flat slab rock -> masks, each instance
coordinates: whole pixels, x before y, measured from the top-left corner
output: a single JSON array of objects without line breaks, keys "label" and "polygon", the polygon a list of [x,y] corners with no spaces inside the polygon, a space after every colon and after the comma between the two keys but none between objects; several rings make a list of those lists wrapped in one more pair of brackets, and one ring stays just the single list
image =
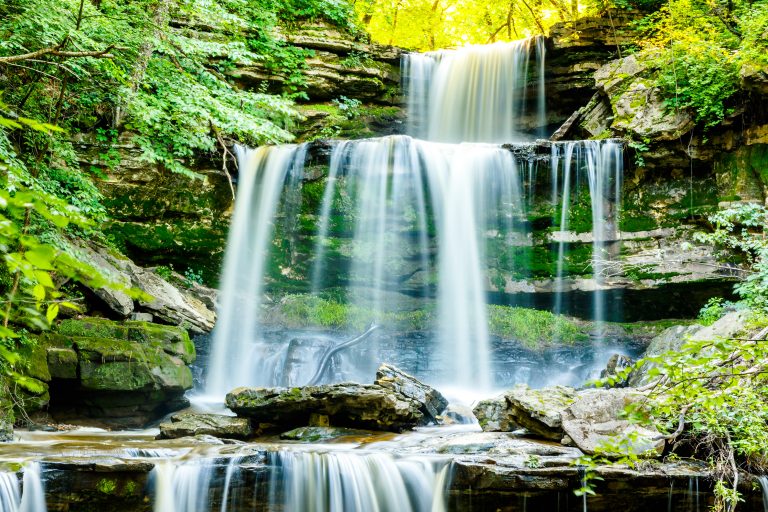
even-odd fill
[{"label": "flat slab rock", "polygon": [[218,438],[226,438],[243,439],[251,436],[252,430],[248,419],[216,414],[181,413],[172,416],[170,422],[160,424],[160,433],[157,439],[174,439],[199,435],[212,436]]},{"label": "flat slab rock", "polygon": [[427,419],[421,411],[422,404],[393,390],[374,384],[343,383],[339,384],[286,388],[237,388],[226,396],[226,405],[239,416],[249,418],[254,423],[271,424],[282,429],[309,425],[311,414],[328,416],[329,424],[335,426],[391,431],[397,432],[427,423]]}]

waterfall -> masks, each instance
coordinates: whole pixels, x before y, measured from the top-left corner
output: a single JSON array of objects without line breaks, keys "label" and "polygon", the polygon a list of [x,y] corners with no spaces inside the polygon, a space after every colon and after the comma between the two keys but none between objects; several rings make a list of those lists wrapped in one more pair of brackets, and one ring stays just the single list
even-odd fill
[{"label": "waterfall", "polygon": [[[545,111],[544,38],[538,37],[507,43],[465,47],[457,50],[445,50],[420,54],[408,54],[403,57],[404,84],[408,101],[409,118],[408,133],[418,138],[435,141],[456,143],[465,142],[492,142],[505,143],[533,138],[525,133],[540,132],[546,123]],[[532,48],[539,65],[535,67],[529,67]],[[537,89],[535,99],[529,96],[529,88]],[[533,69],[539,77],[534,83],[530,75]]]},{"label": "waterfall", "polygon": [[0,473],[0,511],[17,511],[21,498],[19,486],[19,481],[17,473],[4,471]]},{"label": "waterfall", "polygon": [[758,479],[761,487],[762,493],[763,504],[764,512],[768,512],[768,476],[759,476]]},{"label": "waterfall", "polygon": [[602,335],[602,324],[606,319],[605,289],[611,261],[615,256],[611,243],[619,240],[619,220],[621,189],[623,173],[623,153],[621,143],[611,140],[601,141],[576,141],[553,143],[551,152],[552,186],[551,198],[555,211],[555,217],[559,230],[555,235],[558,247],[554,305],[553,311],[560,314],[565,309],[562,303],[565,290],[564,280],[566,276],[565,267],[570,242],[569,231],[571,216],[577,202],[586,199],[590,206],[592,249],[592,273],[595,289],[593,294],[592,317],[595,322],[595,335],[599,340]]},{"label": "waterfall", "polygon": [[[420,356],[420,366],[435,375],[429,381],[439,386],[486,392],[497,384],[489,330],[489,300],[516,301],[512,294],[537,290],[539,276],[552,271],[553,311],[560,314],[570,310],[564,302],[573,288],[574,243],[579,247],[579,276],[591,271],[591,315],[595,322],[595,338],[600,340],[611,302],[605,298],[617,246],[623,154],[621,144],[612,140],[551,143],[550,174],[537,170],[546,157],[522,140],[546,132],[544,38],[532,38],[521,41],[404,56],[403,65],[410,114],[408,130],[415,138],[402,135],[351,141],[332,141],[328,173],[321,182],[314,171],[303,176],[308,145],[288,145],[238,150],[239,183],[221,284],[219,318],[214,332],[205,392],[218,398],[237,386],[301,385],[311,377],[320,356],[338,340],[280,340],[268,337],[259,326],[265,282],[298,271],[315,297],[331,293],[371,320],[384,324],[405,311],[421,310],[435,339]],[[334,363],[334,377],[368,382],[381,359],[377,337],[363,347],[350,350]],[[551,181],[552,225],[548,244],[557,248],[556,260],[541,252],[548,242],[532,239],[532,215],[540,203],[536,181]],[[312,201],[303,204],[302,187],[305,180],[312,182]],[[296,246],[312,248],[295,261]],[[583,256],[590,243],[591,257]]]},{"label": "waterfall", "polygon": [[152,472],[155,493],[154,512],[207,512],[211,509],[209,491],[213,466],[208,459],[200,459],[195,461],[180,464],[172,460],[167,460],[157,463]]},{"label": "waterfall", "polygon": [[294,191],[302,173],[306,154],[306,146],[285,145],[274,147],[262,147],[255,149],[237,148],[239,168],[238,195],[229,233],[221,283],[217,323],[213,333],[213,347],[206,384],[206,393],[220,397],[237,386],[271,384],[269,375],[271,347],[263,343],[259,336],[258,325],[264,284],[265,266],[269,257],[275,217],[283,190],[286,186],[286,180],[294,184]]},{"label": "waterfall", "polygon": [[444,461],[422,456],[396,457],[388,453],[368,453],[351,450],[322,452],[293,450],[282,450],[268,453],[267,462],[269,470],[267,478],[258,478],[244,456],[235,455],[226,462],[216,458],[204,458],[186,460],[170,459],[157,462],[149,480],[153,490],[153,511],[158,512],[223,512],[244,510],[280,510],[303,512],[341,512],[349,510],[366,510],[386,512],[445,512],[445,492],[450,466]]},{"label": "waterfall", "polygon": [[46,512],[47,510],[41,464],[38,462],[29,462],[24,465],[23,472],[23,478],[21,498],[18,507],[9,509],[20,512]]},{"label": "waterfall", "polygon": [[447,464],[420,457],[398,459],[387,453],[360,454],[346,451],[321,453],[300,451],[281,451],[273,453],[272,462],[278,469],[273,472],[270,496],[270,509],[309,512],[380,511],[385,512],[445,512],[445,488],[448,469]]}]

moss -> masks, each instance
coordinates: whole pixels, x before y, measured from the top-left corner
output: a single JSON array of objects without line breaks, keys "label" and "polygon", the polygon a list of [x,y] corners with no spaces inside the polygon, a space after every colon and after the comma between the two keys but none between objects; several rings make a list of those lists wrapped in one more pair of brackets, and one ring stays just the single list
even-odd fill
[{"label": "moss", "polygon": [[117,484],[116,480],[104,478],[99,480],[95,488],[101,493],[106,494],[114,494],[117,489]]},{"label": "moss", "polygon": [[139,489],[139,486],[133,480],[129,480],[124,486],[123,491],[124,494],[131,495],[136,494]]},{"label": "moss", "polygon": [[180,357],[187,365],[195,360],[195,348],[186,330],[177,326],[170,326],[138,321],[115,322],[107,319],[97,318],[85,318],[83,319],[68,319],[61,322],[58,327],[59,334],[69,336],[70,345],[77,341],[79,350],[88,356],[92,353],[106,360],[113,360],[134,359],[139,357],[135,343],[163,349],[168,353]]},{"label": "moss", "polygon": [[620,222],[620,230],[626,232],[630,232],[649,231],[657,228],[658,224],[654,218],[646,214],[642,216],[626,215],[622,215]]},{"label": "moss", "polygon": [[[488,308],[489,316],[489,333],[495,336],[520,342],[531,348],[536,348],[554,344],[571,344],[586,341],[588,337],[586,330],[563,316],[540,310],[491,304]],[[280,308],[270,313],[270,318],[288,327],[307,327],[342,328],[349,327],[360,330],[376,318],[373,311],[364,307],[309,295],[290,295],[283,298]],[[432,305],[428,307],[412,311],[389,312],[379,316],[377,322],[389,328],[401,330],[428,330],[434,328],[437,315]]]},{"label": "moss", "polygon": [[494,335],[507,339],[518,341],[530,348],[539,348],[553,344],[571,344],[585,342],[588,338],[588,334],[579,326],[562,315],[556,315],[548,311],[525,308],[496,305],[490,305],[488,309],[489,315],[489,331]]},{"label": "moss", "polygon": [[105,233],[119,247],[124,248],[127,255],[135,261],[146,265],[159,263],[175,265],[179,268],[191,267],[201,271],[204,283],[214,285],[217,281],[226,242],[227,230],[226,217],[222,219],[210,222],[194,221],[187,218],[176,218],[169,220],[150,222],[124,222],[114,221],[105,228]]},{"label": "moss", "polygon": [[110,338],[121,339],[128,339],[128,331],[125,325],[107,319],[99,318],[85,318],[83,319],[66,319],[61,321],[58,326],[57,332],[65,336]]}]

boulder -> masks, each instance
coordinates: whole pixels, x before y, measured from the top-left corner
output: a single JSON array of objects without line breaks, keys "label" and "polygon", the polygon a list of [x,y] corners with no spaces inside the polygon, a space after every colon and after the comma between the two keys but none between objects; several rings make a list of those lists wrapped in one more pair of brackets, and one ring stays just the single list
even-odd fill
[{"label": "boulder", "polygon": [[[169,282],[153,271],[139,267],[130,260],[107,248],[94,243],[81,241],[71,241],[73,249],[81,260],[88,262],[108,277],[111,285],[105,286],[100,282],[89,287],[114,313],[123,318],[129,317],[138,308],[152,314],[163,322],[186,327],[196,333],[211,332],[215,323],[215,314],[209,306],[213,301],[211,293],[206,294],[200,285],[194,287],[194,292],[183,290]],[[138,295],[138,299],[135,303],[130,294]]]},{"label": "boulder", "polygon": [[528,430],[532,435],[559,442],[563,436],[561,414],[575,399],[576,393],[573,388],[562,386],[555,386],[539,389],[531,389],[526,386],[518,386],[504,394],[508,405],[508,413],[511,421]]},{"label": "boulder", "polygon": [[[748,310],[730,311],[709,326],[704,326],[700,324],[671,326],[652,340],[644,353],[644,357],[656,356],[665,352],[679,350],[687,340],[701,341],[712,340],[723,338],[734,337],[747,329],[747,323],[751,314]],[[629,385],[635,387],[641,386],[649,382],[648,372],[653,365],[645,364],[630,376]]]},{"label": "boulder", "polygon": [[282,429],[309,425],[311,415],[327,415],[330,425],[335,426],[391,431],[400,431],[429,422],[421,411],[422,404],[395,391],[375,384],[369,385],[350,383],[286,388],[238,388],[226,395],[226,405],[239,416],[248,418],[255,423],[269,423],[278,426]]},{"label": "boulder", "polygon": [[421,404],[420,409],[426,419],[436,422],[448,405],[448,400],[444,398],[440,392],[393,366],[387,364],[383,364],[377,369],[375,384],[387,389],[390,389]]},{"label": "boulder", "polygon": [[634,390],[610,388],[612,389],[590,389],[579,391],[571,404],[562,413],[562,427],[564,432],[579,449],[588,454],[593,454],[599,450],[608,455],[612,454],[609,447],[611,443],[621,443],[622,449],[626,449],[627,444],[635,454],[660,456],[664,447],[664,440],[659,438],[659,432],[633,424],[623,418],[624,407],[644,399],[645,395]]},{"label": "boulder", "polygon": [[511,414],[505,394],[497,397],[480,401],[472,410],[479,423],[483,431],[492,432],[510,432],[521,428],[515,421]]},{"label": "boulder", "polygon": [[174,439],[193,436],[206,435],[218,438],[227,438],[244,439],[249,437],[252,432],[248,419],[224,415],[212,414],[181,413],[171,416],[170,421],[159,424],[160,432],[157,439]]}]

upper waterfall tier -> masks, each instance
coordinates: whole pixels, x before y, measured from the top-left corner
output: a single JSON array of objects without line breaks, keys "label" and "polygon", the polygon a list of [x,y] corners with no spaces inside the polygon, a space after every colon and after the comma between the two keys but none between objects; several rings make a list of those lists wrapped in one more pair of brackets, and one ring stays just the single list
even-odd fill
[{"label": "upper waterfall tier", "polygon": [[[409,116],[408,133],[415,137],[432,141],[455,143],[466,142],[504,143],[528,140],[544,134],[530,131],[532,126],[540,128],[546,125],[544,68],[545,56],[544,37],[536,37],[508,43],[466,47],[456,50],[404,55],[402,63],[405,91],[407,97]],[[532,53],[535,59],[535,66],[530,65]]]}]

